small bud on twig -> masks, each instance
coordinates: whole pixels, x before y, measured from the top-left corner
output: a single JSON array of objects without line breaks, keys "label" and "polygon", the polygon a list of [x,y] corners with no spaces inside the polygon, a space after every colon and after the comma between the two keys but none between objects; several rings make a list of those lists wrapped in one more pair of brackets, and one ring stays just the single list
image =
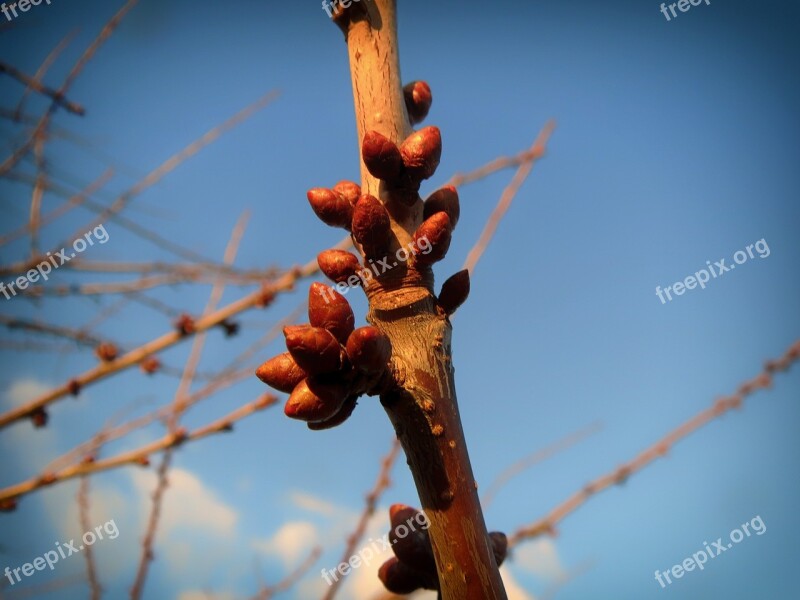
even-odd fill
[{"label": "small bud on twig", "polygon": [[427,115],[432,103],[432,94],[429,85],[424,81],[413,81],[406,85],[403,89],[405,103],[410,122],[413,126],[423,121]]},{"label": "small bud on twig", "polygon": [[330,249],[322,252],[317,256],[317,261],[321,271],[330,279],[336,283],[346,283],[348,279],[354,276],[361,282],[357,275],[361,267],[359,260],[355,255],[348,251],[335,249]]},{"label": "small bud on twig", "polygon": [[353,206],[341,195],[330,189],[324,188],[313,188],[307,192],[307,197],[316,215],[325,223],[330,226],[343,228],[349,230],[353,214]]},{"label": "small bud on twig", "polygon": [[337,412],[330,418],[322,421],[306,423],[309,429],[315,431],[329,429],[340,425],[350,417],[357,405],[358,395],[350,395],[344,402]]},{"label": "small bud on twig", "polygon": [[384,586],[390,593],[402,595],[409,594],[421,588],[425,587],[426,582],[424,576],[399,560],[397,557],[392,557],[381,565],[378,572],[378,576]]},{"label": "small bud on twig", "polygon": [[284,408],[287,417],[312,422],[324,421],[335,416],[342,406],[348,395],[348,389],[343,383],[335,381],[329,381],[319,378],[311,377],[300,382],[292,392]]},{"label": "small bud on twig", "polygon": [[256,376],[263,382],[277,390],[287,393],[291,393],[298,383],[309,375],[294,360],[289,352],[285,352],[270,359],[261,365],[256,371]]},{"label": "small bud on twig", "polygon": [[362,144],[362,158],[368,170],[374,177],[386,181],[395,182],[401,174],[404,166],[403,158],[397,145],[377,131],[370,131],[365,134]]},{"label": "small bud on twig", "polygon": [[140,364],[140,369],[146,374],[151,375],[160,370],[161,364],[158,358],[154,356],[147,356]]},{"label": "small bud on twig", "polygon": [[354,315],[349,303],[340,293],[319,282],[315,282],[310,285],[308,303],[308,312],[310,324],[314,327],[321,327],[331,332],[340,343],[345,343],[354,328]]},{"label": "small bud on twig", "polygon": [[240,327],[238,322],[231,321],[226,319],[219,324],[223,329],[225,333],[225,337],[232,337],[238,334]]},{"label": "small bud on twig", "polygon": [[333,191],[349,202],[353,207],[361,194],[361,188],[357,183],[346,180],[342,180],[333,187]]},{"label": "small bud on twig", "polygon": [[337,371],[341,366],[341,348],[339,343],[332,333],[320,327],[302,326],[296,327],[286,326],[284,330],[287,348],[298,365],[309,374],[330,373]]},{"label": "small bud on twig", "polygon": [[437,570],[428,532],[425,528],[428,524],[427,518],[424,513],[406,505],[396,504],[390,507],[390,518],[392,528],[389,535],[393,551],[400,561],[416,570],[429,575],[434,575]]},{"label": "small bud on twig", "polygon": [[118,351],[117,347],[113,344],[108,342],[103,342],[98,345],[95,349],[95,354],[101,361],[106,362],[110,362],[115,360],[118,355]]},{"label": "small bud on twig", "polygon": [[48,421],[48,413],[41,406],[30,413],[31,420],[35,428],[41,428],[45,427]]},{"label": "small bud on twig", "polygon": [[451,226],[454,230],[460,216],[460,203],[457,191],[454,186],[446,186],[432,193],[424,203],[424,207],[423,218],[426,219],[438,212],[443,211],[447,213],[450,220]]},{"label": "small bud on twig", "polygon": [[[430,265],[444,258],[450,246],[452,230],[449,217],[446,212],[438,212],[425,220],[419,227],[414,234],[414,244],[416,248],[416,262],[421,265]],[[427,254],[423,253],[419,250],[420,246],[419,241],[423,239],[426,240],[425,248],[427,249]]]},{"label": "small bud on twig", "polygon": [[193,334],[195,331],[195,326],[194,319],[187,314],[181,314],[175,323],[175,327],[179,334],[183,336],[187,336]]},{"label": "small bud on twig", "polygon": [[439,129],[433,126],[429,126],[413,133],[403,142],[400,148],[406,172],[410,179],[417,182],[430,178],[434,173],[440,162],[442,147],[441,135]]},{"label": "small bud on twig", "polygon": [[502,565],[507,555],[508,545],[507,537],[504,533],[495,531],[496,532],[490,532],[489,535],[493,553],[498,567]]},{"label": "small bud on twig", "polygon": [[360,197],[354,209],[352,225],[352,233],[358,243],[362,245],[366,254],[372,257],[382,256],[389,244],[389,237],[391,233],[391,223],[389,215],[385,207],[378,199],[371,195],[365,194]]},{"label": "small bud on twig", "polygon": [[465,269],[456,273],[446,280],[442,286],[438,299],[439,304],[442,309],[448,316],[452,315],[461,304],[467,299],[470,289],[470,278],[468,269]]},{"label": "small bud on twig", "polygon": [[370,373],[381,373],[385,369],[391,355],[391,344],[388,338],[374,326],[365,326],[354,330],[347,339],[346,348],[347,356],[354,367],[361,369]]}]

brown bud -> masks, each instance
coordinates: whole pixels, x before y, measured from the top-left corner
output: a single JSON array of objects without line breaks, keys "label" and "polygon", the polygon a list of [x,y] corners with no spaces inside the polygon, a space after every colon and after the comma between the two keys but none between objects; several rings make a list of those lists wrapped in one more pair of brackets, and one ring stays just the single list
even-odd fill
[{"label": "brown bud", "polygon": [[323,421],[306,423],[309,429],[315,431],[329,429],[340,425],[350,417],[357,404],[358,396],[356,395],[350,395],[345,401],[336,413],[331,417]]},{"label": "brown bud", "polygon": [[508,545],[507,536],[501,532],[490,532],[489,536],[493,553],[498,567],[501,566],[507,555]]},{"label": "brown bud", "polygon": [[48,421],[48,413],[41,406],[30,413],[31,420],[35,428],[41,428],[45,427]]},{"label": "brown bud", "polygon": [[186,314],[181,314],[175,323],[175,327],[179,334],[183,336],[187,336],[193,334],[195,331],[195,326],[194,319],[190,315]]},{"label": "brown bud", "polygon": [[453,314],[460,305],[467,299],[470,289],[470,278],[468,269],[465,269],[456,273],[446,280],[442,286],[438,299],[439,304],[442,309],[448,316]]},{"label": "brown bud", "polygon": [[151,375],[160,370],[161,364],[158,358],[153,356],[147,356],[140,364],[140,369],[146,374]]},{"label": "brown bud", "polygon": [[391,355],[391,344],[388,338],[374,326],[365,326],[354,330],[347,339],[346,348],[347,355],[354,367],[358,368],[371,373],[380,373],[385,369]]},{"label": "brown bud", "polygon": [[390,507],[390,517],[392,528],[389,535],[393,550],[398,559],[414,569],[426,574],[432,575],[436,573],[436,566],[428,533],[426,528],[430,525],[424,513],[406,505],[396,504]]},{"label": "brown bud", "polygon": [[218,324],[222,327],[225,333],[225,337],[232,337],[238,334],[240,327],[239,323],[234,321],[224,320]]},{"label": "brown bud", "polygon": [[10,497],[12,498],[0,499],[0,512],[12,512],[17,508],[18,504],[18,499],[15,497]]},{"label": "brown bud", "polygon": [[345,283],[353,277],[360,282],[360,279],[357,274],[361,268],[359,260],[355,255],[348,251],[335,249],[330,249],[322,252],[317,256],[317,261],[321,271],[330,279],[336,283]]},{"label": "brown bud", "polygon": [[444,258],[450,246],[452,230],[447,212],[438,212],[428,218],[422,223],[414,234],[414,252],[416,262],[421,265],[430,265]]},{"label": "brown bud", "polygon": [[432,94],[429,85],[424,81],[413,81],[406,85],[403,89],[405,103],[410,122],[413,126],[423,121],[427,115],[432,103]]},{"label": "brown bud", "polygon": [[434,173],[439,164],[442,148],[441,135],[439,129],[433,126],[429,126],[413,133],[404,141],[400,148],[406,172],[410,179],[418,181],[430,178]]},{"label": "brown bud", "polygon": [[98,345],[95,349],[95,354],[101,361],[106,362],[110,362],[116,359],[118,355],[118,349],[113,343],[103,342]]},{"label": "brown bud", "polygon": [[135,463],[143,467],[148,467],[152,464],[147,456],[140,456],[135,459]]},{"label": "brown bud", "polygon": [[348,337],[354,330],[354,315],[348,301],[337,291],[319,282],[315,282],[310,285],[308,303],[308,312],[310,323],[313,327],[322,327],[330,332],[343,344],[347,341]]},{"label": "brown bud", "polygon": [[76,379],[71,379],[67,384],[67,390],[69,394],[73,396],[77,396],[80,392],[81,386],[80,382]]},{"label": "brown bud", "polygon": [[418,572],[406,565],[395,557],[392,557],[383,563],[379,569],[378,576],[386,589],[393,594],[409,594],[425,586],[425,578]]},{"label": "brown bud", "polygon": [[296,327],[286,326],[284,330],[287,348],[298,365],[309,374],[328,373],[337,371],[341,366],[341,349],[339,343],[332,333],[325,329],[319,327],[303,326]]},{"label": "brown bud", "polygon": [[403,157],[395,143],[376,131],[370,131],[365,134],[362,144],[362,157],[369,172],[375,177],[379,179],[393,182],[398,179],[403,169]]},{"label": "brown bud", "polygon": [[389,237],[391,233],[391,224],[388,212],[382,203],[373,196],[366,194],[360,197],[354,209],[352,224],[352,232],[357,242],[363,246],[366,253],[371,256],[380,256],[389,245]]},{"label": "brown bud", "polygon": [[273,302],[275,298],[275,290],[272,284],[268,283],[264,283],[261,288],[258,298],[255,304],[258,308],[265,308]]},{"label": "brown bud", "polygon": [[307,196],[312,208],[318,217],[325,223],[330,226],[343,228],[349,230],[353,214],[353,206],[341,195],[330,189],[324,188],[313,188],[307,192]]},{"label": "brown bud", "polygon": [[324,421],[335,416],[338,412],[347,398],[348,392],[347,386],[340,382],[311,377],[300,382],[292,392],[283,410],[288,417],[310,422]]},{"label": "brown bud", "polygon": [[343,180],[337,183],[333,188],[333,190],[352,205],[354,206],[361,194],[361,189],[359,185],[353,181]]},{"label": "brown bud", "polygon": [[285,352],[274,357],[263,363],[256,371],[256,375],[261,381],[278,390],[287,393],[291,393],[298,383],[308,376],[308,375],[295,361],[289,352]]},{"label": "brown bud", "polygon": [[447,213],[450,220],[451,226],[454,230],[460,216],[460,205],[458,193],[454,186],[445,186],[435,192],[425,200],[423,218],[426,219],[438,212],[443,211]]}]

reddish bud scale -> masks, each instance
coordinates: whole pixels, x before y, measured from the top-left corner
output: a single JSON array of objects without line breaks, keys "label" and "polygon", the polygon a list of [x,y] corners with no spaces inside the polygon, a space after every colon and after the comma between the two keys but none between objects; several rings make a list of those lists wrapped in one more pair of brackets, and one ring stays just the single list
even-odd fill
[{"label": "reddish bud scale", "polygon": [[426,219],[438,212],[447,212],[451,226],[454,230],[460,216],[460,203],[457,191],[454,186],[446,186],[436,191],[425,201],[424,205],[423,218]]},{"label": "reddish bud scale", "polygon": [[359,260],[355,255],[347,251],[335,249],[330,249],[322,252],[317,256],[317,261],[321,271],[330,279],[336,283],[346,283],[348,279],[354,276],[358,279],[357,274],[361,268]]},{"label": "reddish bud scale", "polygon": [[404,505],[393,505],[390,509],[390,517],[392,528],[389,535],[394,553],[400,561],[420,572],[432,577],[436,576],[436,566],[428,533],[426,529],[427,519],[424,513]]},{"label": "reddish bud scale", "polygon": [[346,180],[342,180],[333,187],[333,191],[340,195],[343,198],[350,204],[354,206],[361,194],[361,189],[359,185],[354,182]]},{"label": "reddish bud scale", "polygon": [[403,157],[395,143],[376,131],[370,131],[365,134],[362,144],[362,157],[369,172],[375,177],[382,180],[393,182],[397,181],[403,170]]},{"label": "reddish bud scale", "polygon": [[349,230],[353,214],[353,206],[341,195],[330,189],[324,188],[313,188],[307,192],[307,197],[312,208],[317,216],[326,224],[333,227],[339,227]]},{"label": "reddish bud scale", "polygon": [[501,566],[507,556],[508,544],[507,536],[501,532],[490,532],[489,536],[493,552],[497,566]]},{"label": "reddish bud scale", "polygon": [[360,197],[354,209],[352,224],[352,232],[357,242],[363,246],[366,253],[372,256],[380,256],[388,246],[391,233],[391,223],[389,215],[383,204],[373,196],[367,194]]},{"label": "reddish bud scale", "polygon": [[409,594],[426,586],[426,579],[423,575],[406,565],[395,557],[392,557],[381,565],[379,569],[378,576],[386,589],[393,594]]},{"label": "reddish bud scale", "polygon": [[335,381],[328,381],[313,377],[311,377],[300,382],[292,392],[284,408],[284,412],[288,417],[309,422],[315,422],[324,421],[332,418],[338,413],[347,397],[348,389],[343,383]]},{"label": "reddish bud scale", "polygon": [[17,508],[18,504],[18,499],[15,497],[0,500],[0,512],[12,512]]},{"label": "reddish bud scale", "polygon": [[306,423],[309,429],[315,431],[329,429],[340,425],[348,419],[352,414],[357,404],[358,396],[356,395],[350,395],[344,402],[337,412],[330,418],[323,421]]},{"label": "reddish bud scale", "polygon": [[440,306],[448,316],[453,314],[460,305],[467,299],[470,289],[470,279],[468,270],[464,269],[451,276],[444,283],[439,294],[438,301]]},{"label": "reddish bud scale", "polygon": [[308,373],[301,368],[292,357],[290,353],[286,352],[276,356],[263,363],[256,371],[256,376],[263,382],[277,390],[287,393],[291,393],[298,383],[307,377]]},{"label": "reddish bud scale", "polygon": [[[438,212],[425,220],[414,233],[415,257],[416,262],[421,265],[430,265],[444,258],[450,246],[452,231],[448,215],[444,212]],[[425,243],[419,244],[424,239]]]},{"label": "reddish bud scale", "polygon": [[370,373],[380,374],[385,369],[391,355],[391,344],[388,338],[374,326],[366,326],[354,330],[347,339],[346,348],[347,355],[353,366]]},{"label": "reddish bud scale", "polygon": [[404,98],[410,123],[414,125],[423,121],[429,112],[432,102],[432,94],[429,85],[424,81],[414,81],[403,87]]},{"label": "reddish bud scale", "polygon": [[337,291],[319,282],[315,282],[310,285],[308,303],[308,312],[310,323],[313,327],[321,327],[332,333],[340,343],[345,343],[354,329],[354,314],[347,300]]},{"label": "reddish bud scale", "polygon": [[140,369],[146,374],[151,375],[160,370],[161,364],[158,358],[153,356],[147,356],[140,364]]},{"label": "reddish bud scale", "polygon": [[32,422],[35,428],[42,428],[46,426],[49,418],[48,413],[44,409],[40,407],[35,410],[30,414]]},{"label": "reddish bud scale", "polygon": [[181,314],[175,323],[175,327],[179,334],[183,336],[187,336],[193,334],[195,331],[195,324],[194,320],[190,315],[186,314]]},{"label": "reddish bud scale", "polygon": [[430,178],[434,173],[440,162],[442,148],[441,135],[439,129],[433,126],[428,126],[410,135],[403,143],[400,148],[406,173],[409,178],[418,182]]},{"label": "reddish bud scale", "polygon": [[284,334],[286,338],[286,346],[297,365],[311,375],[335,372],[341,368],[341,349],[339,343],[332,333],[325,329],[318,327],[305,326],[293,327],[284,327]]},{"label": "reddish bud scale", "polygon": [[101,361],[105,362],[109,362],[113,361],[117,358],[118,354],[118,349],[113,343],[103,342],[98,345],[95,350],[95,354]]}]

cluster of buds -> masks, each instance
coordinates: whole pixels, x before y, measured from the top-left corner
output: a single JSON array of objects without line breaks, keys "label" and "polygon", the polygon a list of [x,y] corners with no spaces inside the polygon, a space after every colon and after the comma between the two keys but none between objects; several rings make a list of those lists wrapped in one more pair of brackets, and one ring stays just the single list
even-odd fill
[{"label": "cluster of buds", "polygon": [[112,362],[117,358],[118,354],[118,349],[113,343],[105,342],[101,342],[95,349],[95,354],[101,361],[106,362]]},{"label": "cluster of buds", "polygon": [[[421,511],[402,504],[396,504],[390,507],[390,516],[391,528],[389,537],[395,556],[386,561],[380,568],[378,575],[387,590],[394,594],[409,594],[419,589],[439,590],[439,583],[435,561],[427,528],[428,523],[427,518]],[[506,558],[508,545],[506,535],[500,532],[490,532],[489,539],[498,568]],[[415,524],[424,524],[425,528],[414,527]]]},{"label": "cluster of buds", "polygon": [[276,389],[290,394],[284,409],[286,416],[307,422],[309,428],[314,430],[331,428],[342,423],[353,413],[359,395],[375,393],[387,368],[391,353],[391,347],[388,338],[372,325],[355,329],[353,312],[345,297],[321,283],[313,283],[309,291],[308,310],[309,324],[284,327],[284,334],[288,351],[264,362],[255,373],[263,382]]}]

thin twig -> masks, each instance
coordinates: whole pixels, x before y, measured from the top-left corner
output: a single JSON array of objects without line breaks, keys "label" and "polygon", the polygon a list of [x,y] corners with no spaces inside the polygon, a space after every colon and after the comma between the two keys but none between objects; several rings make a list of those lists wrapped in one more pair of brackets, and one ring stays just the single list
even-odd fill
[{"label": "thin twig", "polygon": [[80,105],[67,99],[63,94],[45,85],[35,76],[30,76],[10,65],[4,62],[0,61],[0,73],[5,73],[22,84],[36,92],[48,97],[56,104],[77,115],[82,116],[85,114],[85,109]]},{"label": "thin twig", "polygon": [[[374,514],[376,509],[377,503],[383,493],[391,484],[390,474],[400,450],[400,441],[394,437],[389,453],[381,461],[381,467],[376,481],[373,488],[365,497],[365,505],[355,529],[347,538],[347,543],[340,562],[347,562],[354,554],[357,546],[364,536],[368,523]],[[333,600],[344,578],[334,579],[321,600]]]},{"label": "thin twig", "polygon": [[252,600],[269,600],[277,594],[281,592],[286,591],[296,584],[302,578],[321,556],[322,550],[321,546],[316,546],[311,551],[309,555],[304,562],[282,580],[273,586],[267,587],[263,587],[256,595],[252,597]]},{"label": "thin twig", "polygon": [[493,237],[499,223],[510,206],[516,194],[532,170],[535,162],[544,153],[547,142],[555,126],[554,121],[549,121],[543,128],[529,151],[530,157],[527,161],[521,163],[508,186],[504,190],[499,201],[488,220],[478,240],[467,256],[463,268],[468,269],[471,275],[477,263]]},{"label": "thin twig", "polygon": [[703,426],[717,419],[732,409],[740,407],[745,399],[755,391],[770,387],[775,373],[787,370],[800,356],[800,340],[797,340],[781,358],[767,362],[761,372],[753,378],[740,385],[736,393],[728,397],[722,397],[715,400],[712,406],[702,411],[669,433],[630,461],[622,465],[613,471],[594,480],[553,509],[547,516],[527,526],[518,529],[509,539],[509,549],[523,541],[544,534],[554,535],[557,524],[595,495],[615,485],[624,483],[627,479],[659,458],[665,457],[678,442]]},{"label": "thin twig", "polygon": [[601,422],[596,422],[561,439],[525,457],[506,468],[491,482],[483,496],[482,503],[485,509],[490,505],[499,490],[511,479],[529,468],[546,460],[585,439],[600,430],[602,426]]}]

